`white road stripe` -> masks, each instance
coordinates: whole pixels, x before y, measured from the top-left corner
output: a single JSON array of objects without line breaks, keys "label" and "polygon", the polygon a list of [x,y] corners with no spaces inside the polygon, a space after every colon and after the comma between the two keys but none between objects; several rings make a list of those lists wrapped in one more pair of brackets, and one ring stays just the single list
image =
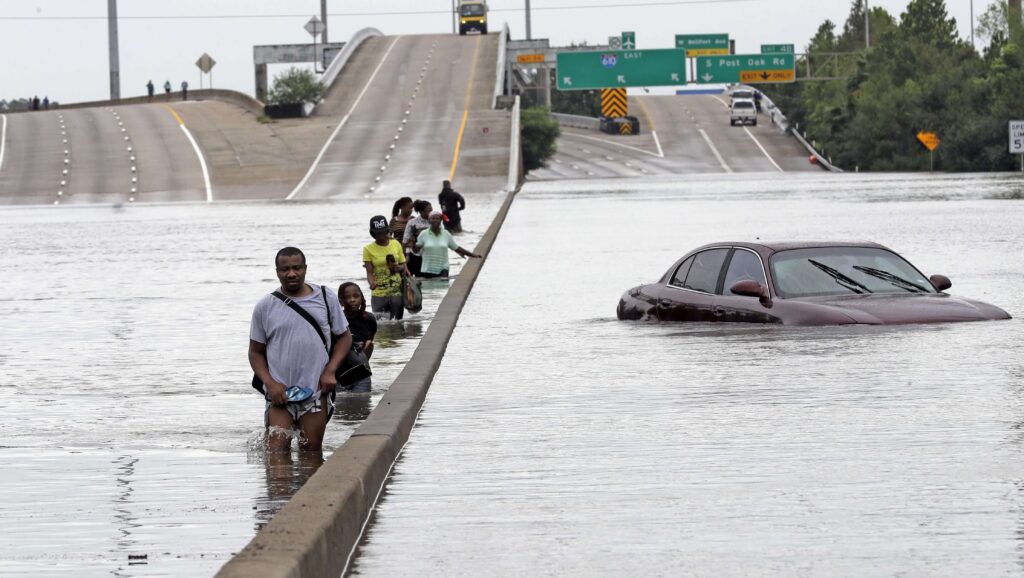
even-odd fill
[{"label": "white road stripe", "polygon": [[729,173],[732,173],[733,171],[730,166],[726,163],[724,159],[715,146],[707,134],[704,129],[698,129],[703,138],[710,148],[724,170]]},{"label": "white road stripe", "polygon": [[191,133],[183,123],[178,124],[192,145],[195,152],[198,158],[203,176],[207,199],[207,202],[213,202],[212,188],[208,168],[204,157],[198,144]]},{"label": "white road stripe", "polygon": [[391,44],[359,95],[348,112],[342,119],[322,148],[312,164],[303,178],[289,194],[284,200],[291,200],[306,184],[318,166],[327,150],[334,140],[339,132],[346,124],[350,116],[358,105],[372,83],[383,66],[392,50],[402,36],[398,36]]},{"label": "white road stripe", "polygon": [[6,115],[0,115],[0,119],[2,119],[2,127],[0,127],[0,171],[2,171],[4,162],[3,164],[5,153],[6,135],[7,123],[7,119]]},{"label": "white road stripe", "polygon": [[[572,133],[562,133],[562,136],[567,136],[571,137],[591,140],[620,147],[663,159],[663,153],[660,155],[641,149],[609,140],[599,138],[585,135],[580,135]],[[585,152],[588,153],[590,152],[584,149],[579,149]],[[660,151],[660,144],[659,146],[659,153]]]},{"label": "white road stripe", "polygon": [[656,132],[657,131],[652,131],[651,133],[654,139],[656,146],[658,150],[658,155],[660,158],[664,158],[664,153]]},{"label": "white road stripe", "polygon": [[780,172],[784,172],[782,168],[778,165],[752,133],[744,125],[743,129],[750,137],[761,151],[768,159],[776,169]]}]

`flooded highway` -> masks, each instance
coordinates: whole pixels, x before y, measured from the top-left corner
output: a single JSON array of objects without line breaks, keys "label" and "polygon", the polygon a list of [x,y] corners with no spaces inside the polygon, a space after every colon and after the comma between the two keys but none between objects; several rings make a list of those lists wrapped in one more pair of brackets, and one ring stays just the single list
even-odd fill
[{"label": "flooded highway", "polygon": [[[252,537],[306,480],[319,462],[295,455],[266,457],[262,438],[263,402],[251,388],[247,352],[250,316],[259,297],[279,286],[272,264],[276,250],[289,243],[304,249],[309,265],[307,280],[337,288],[341,281],[356,280],[366,289],[361,257],[371,215],[388,212],[393,198],[345,202],[237,203],[71,207],[29,207],[0,209],[0,263],[5,271],[0,301],[0,576],[211,576]],[[372,408],[415,349],[447,287],[445,282],[424,282],[424,311],[399,322],[381,322],[373,358],[374,386],[372,394],[341,394],[325,440],[325,456],[341,445]],[[479,194],[469,198],[460,243],[472,248],[489,224],[501,199]],[[463,260],[452,256],[453,270]]]},{"label": "flooded highway", "polygon": [[[350,571],[359,576],[552,575],[992,576],[1024,573],[1024,360],[1024,183],[1019,176],[846,175],[696,177],[680,180],[529,183],[517,199],[463,313],[406,449],[398,462]],[[745,240],[871,240],[897,251],[926,273],[951,277],[951,293],[994,303],[1015,317],[1008,321],[915,326],[802,328],[616,321],[615,306],[623,290],[656,279],[683,253],[708,242]]]}]

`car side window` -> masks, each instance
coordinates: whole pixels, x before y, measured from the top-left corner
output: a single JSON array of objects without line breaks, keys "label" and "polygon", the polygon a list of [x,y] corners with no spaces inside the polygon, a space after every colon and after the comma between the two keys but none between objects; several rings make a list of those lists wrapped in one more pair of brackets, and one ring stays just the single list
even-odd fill
[{"label": "car side window", "polygon": [[756,281],[763,286],[767,285],[762,265],[758,256],[753,252],[737,248],[734,252],[727,270],[723,291],[725,295],[735,295],[730,289],[734,283],[744,280],[752,280]]},{"label": "car side window", "polygon": [[689,270],[683,287],[691,290],[714,294],[716,291],[721,270],[729,249],[723,248],[703,251],[694,256],[694,260]]},{"label": "car side window", "polygon": [[691,256],[682,263],[677,269],[670,282],[671,285],[679,287],[683,287],[688,272],[695,257]]}]

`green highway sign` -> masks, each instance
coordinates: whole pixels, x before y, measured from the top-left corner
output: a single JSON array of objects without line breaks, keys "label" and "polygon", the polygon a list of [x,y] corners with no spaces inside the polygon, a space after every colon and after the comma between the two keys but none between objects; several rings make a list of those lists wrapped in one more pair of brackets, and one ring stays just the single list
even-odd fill
[{"label": "green highway sign", "polygon": [[557,54],[557,88],[562,91],[645,86],[670,86],[686,84],[686,51],[679,49],[654,49],[650,50],[591,51],[585,52],[563,52]]},{"label": "green highway sign", "polygon": [[793,44],[769,44],[771,45],[761,44],[761,54],[792,54],[795,52]]},{"label": "green highway sign", "polygon": [[753,54],[751,55],[705,56],[696,58],[696,70],[697,82],[703,84],[743,83],[748,84],[777,83],[795,82],[795,62],[793,54]]},{"label": "green highway sign", "polygon": [[635,32],[625,31],[621,33],[621,45],[622,49],[627,50],[632,50],[636,49],[636,36]]},{"label": "green highway sign", "polygon": [[730,52],[730,43],[728,34],[705,34],[701,35],[675,35],[676,48],[686,49],[688,57],[706,56],[715,55],[728,55]]}]

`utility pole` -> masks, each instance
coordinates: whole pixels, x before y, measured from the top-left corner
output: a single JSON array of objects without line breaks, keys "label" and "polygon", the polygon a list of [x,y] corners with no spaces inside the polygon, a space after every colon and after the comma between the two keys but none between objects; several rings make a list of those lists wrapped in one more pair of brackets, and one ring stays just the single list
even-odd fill
[{"label": "utility pole", "polygon": [[321,34],[321,40],[325,47],[328,43],[328,21],[327,4],[327,0],[321,0],[321,19],[323,23],[323,26]]},{"label": "utility pole", "polygon": [[970,2],[970,20],[971,30],[970,37],[972,48],[975,48],[975,44],[974,35],[975,35],[974,28],[974,11],[973,7],[974,3],[972,0]]},{"label": "utility pole", "polygon": [[1008,5],[1008,24],[1011,39],[1016,39],[1021,26],[1021,0],[1009,0]]},{"label": "utility pole", "polygon": [[117,4],[116,0],[108,0],[108,28],[109,48],[110,100],[120,100],[119,54],[118,41],[117,8]]},{"label": "utility pole", "polygon": [[864,0],[864,10],[865,14],[864,18],[865,26],[865,44],[866,50],[870,49],[870,11],[868,5],[868,0]]},{"label": "utility pole", "polygon": [[458,20],[456,0],[452,0],[452,34],[457,34],[457,21]]},{"label": "utility pole", "polygon": [[530,0],[525,0],[525,14],[526,20],[525,24],[526,34],[526,40],[532,40],[531,23],[531,17]]}]

